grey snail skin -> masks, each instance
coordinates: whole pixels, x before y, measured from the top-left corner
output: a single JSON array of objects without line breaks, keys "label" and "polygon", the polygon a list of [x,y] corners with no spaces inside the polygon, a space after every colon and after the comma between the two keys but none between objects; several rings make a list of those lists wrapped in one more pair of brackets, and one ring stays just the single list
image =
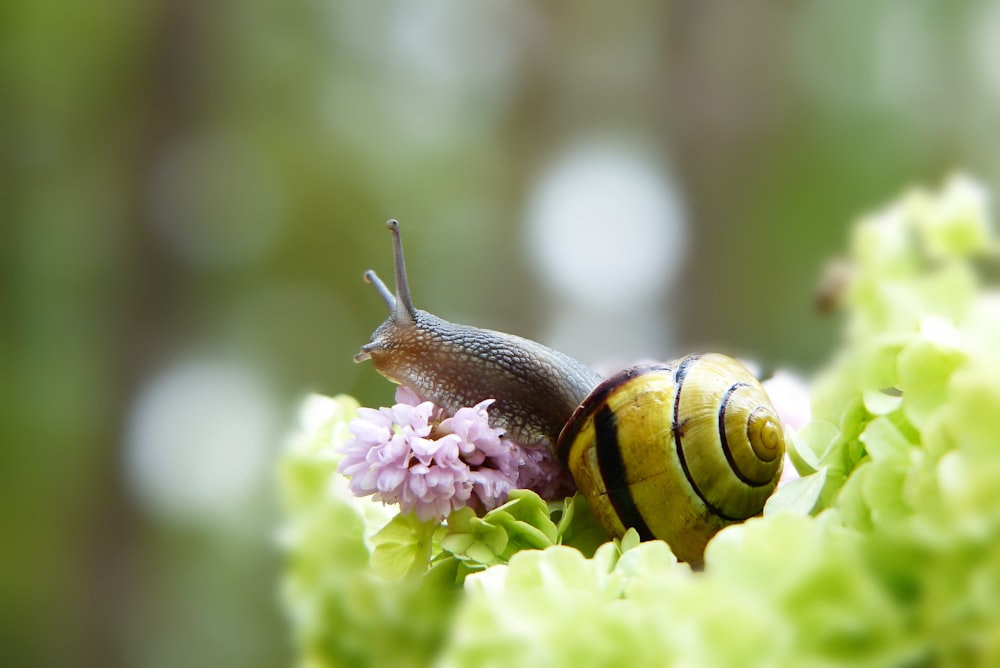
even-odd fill
[{"label": "grey snail skin", "polygon": [[496,399],[489,412],[491,426],[505,430],[509,439],[527,446],[550,448],[567,467],[605,530],[617,538],[633,527],[643,539],[665,539],[678,559],[699,565],[707,542],[719,529],[760,514],[780,478],[785,448],[782,424],[761,385],[741,363],[718,353],[689,355],[672,362],[631,367],[606,379],[582,363],[534,341],[501,332],[452,323],[412,306],[398,222],[390,219],[395,265],[395,296],[372,270],[364,274],[391,311],[354,359],[359,362],[370,359],[377,370],[389,380],[405,385],[450,413],[487,399]]}]

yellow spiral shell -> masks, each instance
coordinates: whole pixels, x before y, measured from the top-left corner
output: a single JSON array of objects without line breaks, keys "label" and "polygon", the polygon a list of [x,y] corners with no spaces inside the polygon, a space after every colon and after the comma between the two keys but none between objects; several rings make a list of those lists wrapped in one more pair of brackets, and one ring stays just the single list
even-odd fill
[{"label": "yellow spiral shell", "polygon": [[620,537],[631,526],[645,539],[664,538],[680,560],[700,564],[707,542],[719,529],[761,513],[781,474],[785,446],[781,422],[759,383],[742,364],[722,354],[691,355],[667,364],[641,366],[626,370],[600,384],[575,412],[561,433],[556,449],[608,533]]}]

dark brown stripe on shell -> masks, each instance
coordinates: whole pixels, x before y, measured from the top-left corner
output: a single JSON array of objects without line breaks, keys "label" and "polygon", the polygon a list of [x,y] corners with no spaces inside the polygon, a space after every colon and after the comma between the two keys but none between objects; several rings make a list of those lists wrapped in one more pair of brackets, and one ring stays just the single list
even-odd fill
[{"label": "dark brown stripe on shell", "polygon": [[610,502],[623,526],[636,529],[642,541],[654,539],[652,533],[636,505],[630,489],[618,439],[616,415],[606,403],[594,417],[596,441],[596,451],[599,470]]},{"label": "dark brown stripe on shell", "polygon": [[628,368],[619,372],[598,385],[573,413],[558,440],[556,452],[558,459],[567,466],[571,448],[585,422],[586,414],[602,404],[606,404],[607,397],[620,386],[644,373],[655,372],[671,373],[675,370],[668,364],[651,364]]},{"label": "dark brown stripe on shell", "polygon": [[[772,480],[768,479],[761,481],[756,481],[746,476],[739,468],[729,446],[725,423],[726,411],[732,395],[739,389],[750,385],[744,382],[738,382],[729,387],[723,397],[718,415],[718,430],[723,451],[730,468],[738,479],[749,487],[759,488],[771,484]],[[750,437],[749,430],[749,417],[746,432],[748,442]],[[751,413],[751,418],[757,411],[759,407]]]},{"label": "dark brown stripe on shell", "polygon": [[751,516],[737,517],[729,515],[721,510],[718,506],[709,501],[696,483],[688,466],[682,444],[683,426],[679,419],[679,411],[683,386],[689,367],[699,359],[700,355],[689,355],[682,360],[678,366],[675,375],[676,392],[674,401],[673,420],[672,427],[677,455],[684,475],[692,489],[709,511],[716,516],[729,521],[741,521]]}]

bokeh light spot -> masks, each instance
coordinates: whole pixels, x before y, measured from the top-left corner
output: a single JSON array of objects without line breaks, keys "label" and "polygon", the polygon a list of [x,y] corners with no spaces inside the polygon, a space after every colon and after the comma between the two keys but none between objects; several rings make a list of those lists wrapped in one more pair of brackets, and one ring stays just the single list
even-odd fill
[{"label": "bokeh light spot", "polygon": [[680,204],[672,183],[664,171],[650,159],[622,144],[590,143],[574,147],[554,163],[541,177],[530,201],[527,216],[530,249],[539,270],[560,295],[587,306],[598,307],[623,301],[641,303],[662,292],[676,274],[684,252],[685,226]]},{"label": "bokeh light spot", "polygon": [[132,410],[126,434],[125,465],[128,484],[140,504],[154,516],[182,521],[216,518],[237,509],[255,493],[269,463],[269,452],[276,438],[277,415],[269,391],[262,379],[250,369],[235,363],[212,360],[184,360],[153,377],[139,393]]}]

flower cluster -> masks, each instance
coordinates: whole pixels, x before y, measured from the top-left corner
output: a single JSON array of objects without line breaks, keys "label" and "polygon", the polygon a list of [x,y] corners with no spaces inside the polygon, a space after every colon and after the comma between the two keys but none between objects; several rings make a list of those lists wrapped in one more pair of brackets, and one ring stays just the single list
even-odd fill
[{"label": "flower cluster", "polygon": [[461,408],[453,416],[447,417],[441,408],[428,401],[423,401],[409,388],[402,386],[397,389],[395,406],[377,409],[361,408],[349,427],[352,437],[340,448],[343,456],[337,470],[350,477],[350,489],[357,496],[371,496],[385,503],[398,504],[404,513],[413,512],[422,520],[446,518],[452,511],[468,506],[490,510],[504,503],[510,490],[519,488],[532,489],[548,499],[572,493],[572,485],[562,468],[546,449],[525,447],[504,438],[503,430],[489,427],[487,410],[494,400],[487,399],[472,407]]}]

